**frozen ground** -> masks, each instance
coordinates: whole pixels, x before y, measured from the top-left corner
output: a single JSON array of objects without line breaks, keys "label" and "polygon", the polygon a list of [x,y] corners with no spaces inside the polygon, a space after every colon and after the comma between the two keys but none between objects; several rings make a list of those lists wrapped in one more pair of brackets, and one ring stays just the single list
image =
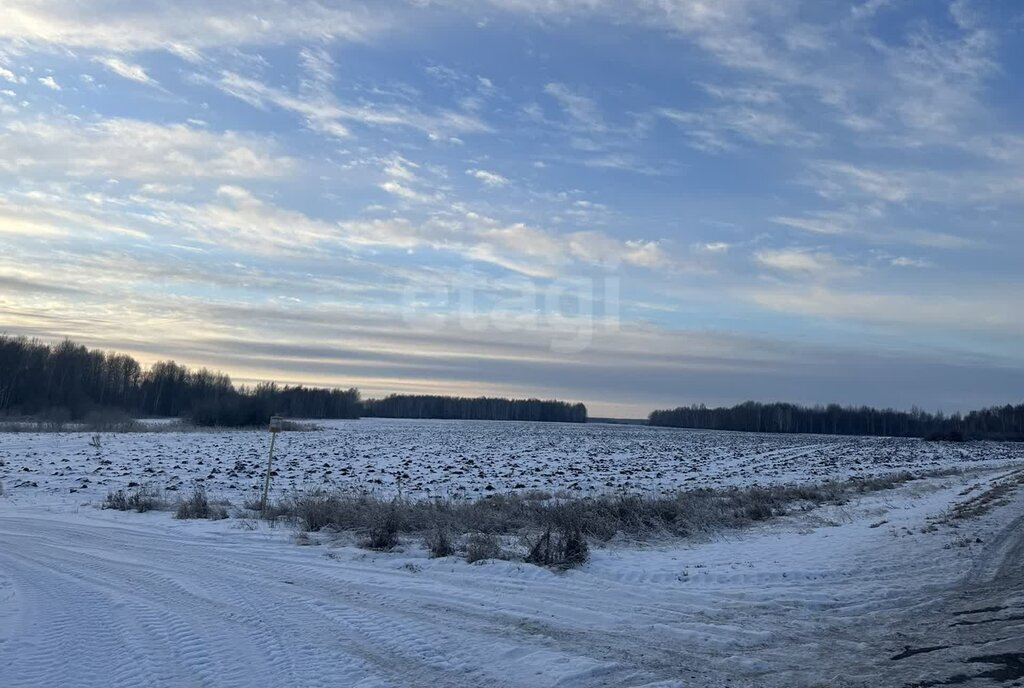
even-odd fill
[{"label": "frozen ground", "polygon": [[874,494],[844,507],[819,510],[708,541],[597,549],[584,569],[558,574],[533,566],[492,561],[472,566],[454,558],[430,560],[414,542],[399,552],[380,554],[329,543],[298,547],[288,530],[249,529],[237,521],[181,522],[164,513],[132,514],[0,499],[0,680],[6,688],[45,686],[437,686],[828,686],[1021,685],[1024,647],[1023,500],[1019,495],[979,518],[946,526],[938,518],[973,485],[974,495],[1003,470],[910,483],[896,491]]},{"label": "frozen ground", "polygon": [[[917,481],[837,507],[822,508],[701,541],[622,542],[594,549],[584,568],[560,574],[530,565],[493,561],[470,565],[457,558],[428,559],[418,542],[406,541],[396,553],[373,553],[327,538],[300,547],[292,530],[251,521],[176,521],[167,513],[104,512],[95,507],[109,489],[137,482],[182,489],[202,477],[212,493],[236,499],[257,482],[267,436],[254,433],[104,435],[95,448],[87,435],[0,435],[0,631],[0,686],[242,686],[437,686],[577,687],[616,686],[1024,686],[1024,480],[1019,446],[994,444],[934,445],[911,441],[694,432],[608,426],[560,426],[362,421],[333,424],[327,432],[282,434],[277,489],[338,485],[395,489],[393,472],[404,471],[403,489],[429,495],[460,484],[470,496],[484,484],[593,491],[788,481],[963,466],[966,474]],[[949,519],[950,506],[973,499],[992,508]],[[1014,489],[989,491],[1001,481]]]},{"label": "frozen ground", "polygon": [[[403,493],[415,496],[458,495],[474,497],[494,491],[541,489],[587,493],[621,491],[669,494],[683,488],[794,482],[816,482],[831,478],[874,475],[901,470],[919,471],[956,466],[1000,466],[1024,462],[1024,443],[926,443],[912,439],[869,438],[692,431],[637,426],[439,421],[377,420],[331,421],[319,432],[282,433],[277,442],[274,485],[275,492],[320,487],[341,487]],[[135,482],[173,491],[186,489],[196,480],[204,482],[211,493],[240,503],[261,485],[269,440],[266,432],[103,434],[97,447],[91,446],[92,434],[0,434],[0,481],[19,501],[63,497],[69,504],[102,499],[108,491]]]}]

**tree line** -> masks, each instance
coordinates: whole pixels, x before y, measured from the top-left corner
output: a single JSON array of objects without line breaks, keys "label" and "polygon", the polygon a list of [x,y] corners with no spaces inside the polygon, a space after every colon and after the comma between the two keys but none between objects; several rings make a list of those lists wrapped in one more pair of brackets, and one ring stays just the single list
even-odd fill
[{"label": "tree line", "polygon": [[731,407],[708,408],[704,404],[651,412],[648,421],[650,425],[671,427],[780,433],[803,433],[916,437],[953,440],[967,438],[1024,439],[1024,405],[995,407],[959,414],[928,413],[916,407],[908,411],[866,407],[845,407],[835,404],[809,407],[788,403],[761,403],[749,401]]},{"label": "tree line", "polygon": [[478,398],[429,395],[391,395],[382,399],[367,400],[363,405],[364,415],[374,417],[400,418],[441,419],[566,422],[583,423],[587,422],[587,408],[581,403],[573,404],[559,401],[534,399]]},{"label": "tree line", "polygon": [[273,414],[317,419],[359,417],[360,402],[358,390],[321,389],[265,383],[254,387],[234,386],[229,376],[205,369],[193,370],[172,361],[157,362],[146,370],[131,356],[88,349],[69,340],[52,345],[35,340],[0,335],[0,416],[43,416],[57,420],[76,420],[98,411],[114,410],[133,415],[151,417],[187,417],[202,425],[261,425]]},{"label": "tree line", "polygon": [[320,388],[262,383],[252,387],[234,385],[228,375],[203,369],[193,370],[172,361],[160,361],[145,369],[130,355],[91,350],[67,339],[55,344],[0,334],[0,416],[42,417],[59,422],[82,419],[98,412],[115,411],[134,416],[187,418],[202,426],[255,426],[265,424],[271,415],[310,419],[358,418],[364,415],[388,417],[558,421],[586,422],[586,407],[554,401],[397,396],[363,402],[357,389]]}]

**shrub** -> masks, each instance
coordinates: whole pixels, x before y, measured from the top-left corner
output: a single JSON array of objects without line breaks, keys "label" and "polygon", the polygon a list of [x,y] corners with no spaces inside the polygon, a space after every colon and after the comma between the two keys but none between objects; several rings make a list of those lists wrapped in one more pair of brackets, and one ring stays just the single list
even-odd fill
[{"label": "shrub", "polygon": [[550,527],[531,545],[525,561],[537,565],[566,569],[582,565],[589,559],[589,547],[580,528],[571,527],[553,531]]},{"label": "shrub", "polygon": [[153,487],[141,486],[131,491],[121,490],[109,493],[102,504],[102,508],[123,511],[134,511],[142,513],[152,510],[164,509],[167,505],[165,500],[161,498],[159,491]]},{"label": "shrub", "polygon": [[424,543],[428,551],[431,558],[437,558],[448,557],[455,553],[455,546],[450,529],[446,524],[437,524],[432,530],[428,532],[424,539]]},{"label": "shrub", "polygon": [[281,515],[288,515],[298,519],[304,529],[315,532],[328,527],[338,530],[365,530],[368,512],[373,508],[372,500],[364,497],[355,497],[338,493],[314,492],[301,495],[289,501],[268,507]]},{"label": "shrub", "polygon": [[586,539],[579,528],[562,531],[557,546],[562,557],[561,566],[567,567],[580,566],[586,562],[589,558],[589,546]]},{"label": "shrub", "polygon": [[469,563],[490,559],[496,559],[501,558],[502,553],[500,540],[495,534],[475,533],[468,539],[465,559]]},{"label": "shrub", "polygon": [[397,504],[393,502],[385,507],[375,509],[370,518],[367,537],[363,542],[363,546],[369,549],[381,551],[387,551],[392,549],[399,543],[399,516]]},{"label": "shrub", "polygon": [[193,490],[189,498],[179,503],[176,512],[175,517],[179,519],[203,519],[218,520],[228,518],[227,510],[223,505],[215,504],[211,505],[204,487],[198,484]]},{"label": "shrub", "polygon": [[750,504],[745,509],[745,514],[747,518],[753,521],[760,521],[768,519],[775,515],[771,507],[764,504]]}]

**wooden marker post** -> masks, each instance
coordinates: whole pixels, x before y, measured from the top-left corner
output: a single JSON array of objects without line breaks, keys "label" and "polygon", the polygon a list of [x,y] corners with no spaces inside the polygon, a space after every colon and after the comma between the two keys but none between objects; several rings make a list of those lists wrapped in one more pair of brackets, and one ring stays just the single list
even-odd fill
[{"label": "wooden marker post", "polygon": [[260,504],[262,512],[266,510],[271,476],[274,447],[276,439],[276,435],[282,430],[283,420],[280,416],[274,416],[270,417],[269,430],[271,434],[271,439],[267,470]]}]

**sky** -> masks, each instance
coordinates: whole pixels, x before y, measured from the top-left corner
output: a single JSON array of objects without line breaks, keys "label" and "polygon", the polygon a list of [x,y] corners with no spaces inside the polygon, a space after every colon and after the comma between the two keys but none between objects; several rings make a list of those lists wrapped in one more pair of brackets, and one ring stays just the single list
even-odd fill
[{"label": "sky", "polygon": [[1024,234],[1024,6],[1014,0],[423,0],[329,1],[4,0],[0,7],[0,331],[54,340],[67,336],[89,346],[223,370],[235,380],[360,387],[365,397],[397,392],[544,397],[586,402],[592,415],[639,417],[658,407],[779,400],[956,410],[1024,400]]}]

